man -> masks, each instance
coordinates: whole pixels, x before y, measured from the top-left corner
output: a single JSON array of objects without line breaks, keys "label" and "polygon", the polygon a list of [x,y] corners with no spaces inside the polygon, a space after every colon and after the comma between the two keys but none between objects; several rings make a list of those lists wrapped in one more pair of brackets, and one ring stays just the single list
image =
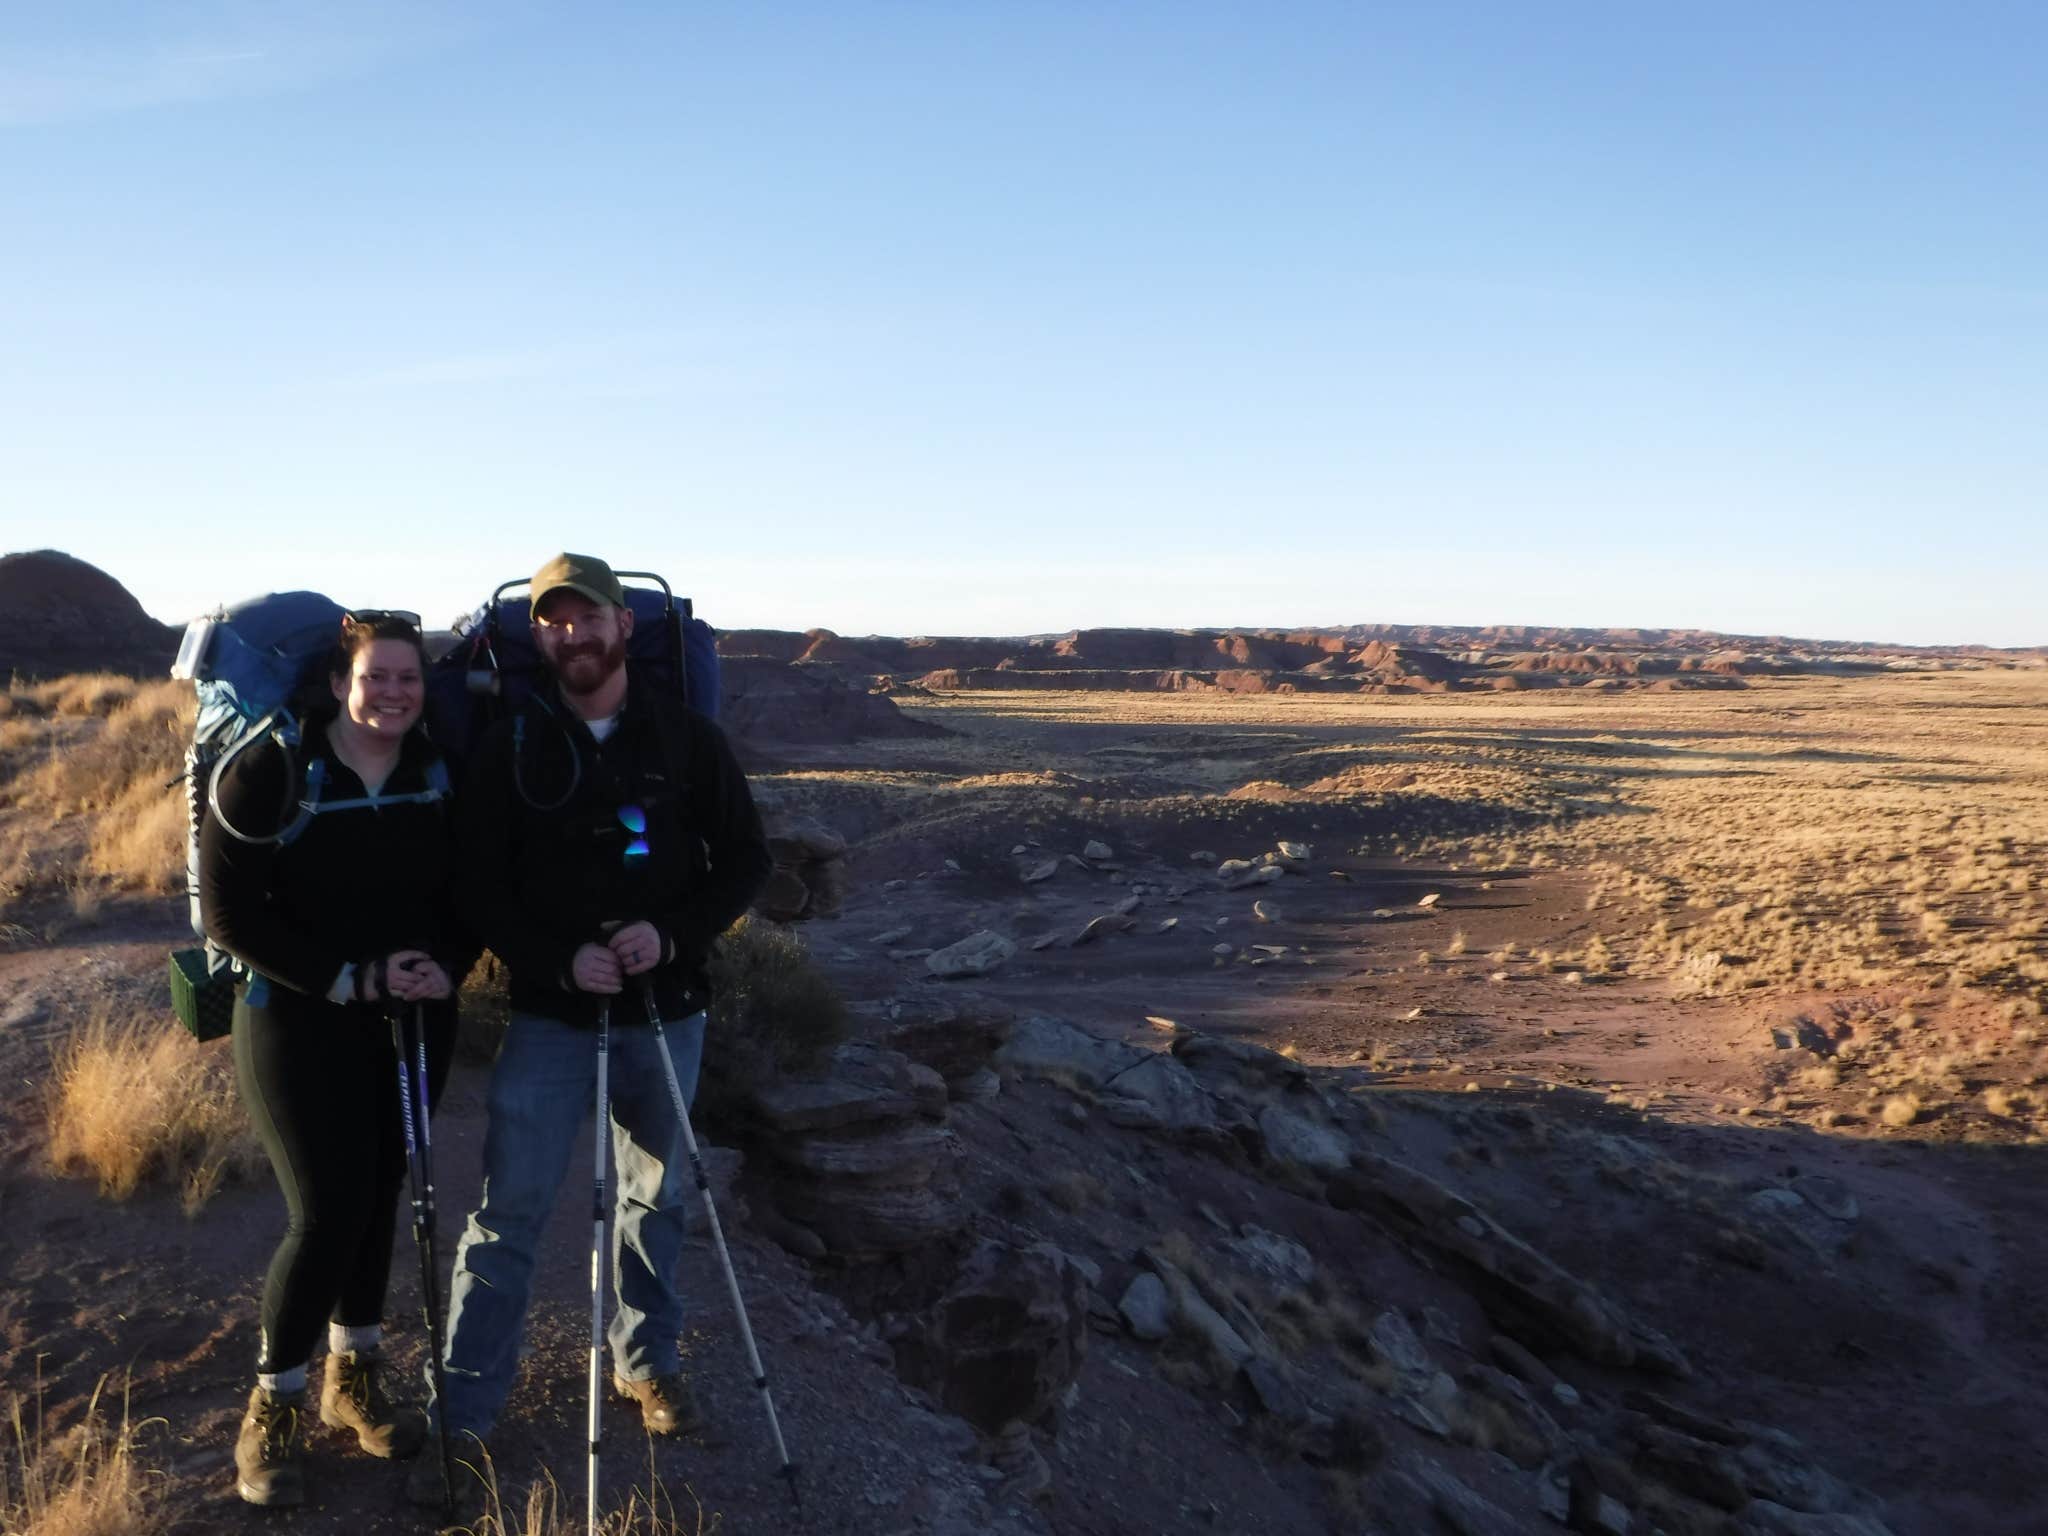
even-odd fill
[{"label": "man", "polygon": [[[611,1244],[616,1308],[608,1333],[615,1391],[638,1402],[646,1428],[664,1434],[691,1427],[698,1415],[677,1354],[683,1314],[677,1284],[688,1189],[680,1129],[647,1015],[644,990],[651,987],[685,1097],[693,1096],[702,1052],[710,944],[744,912],[772,865],[746,782],[721,731],[668,692],[629,680],[624,660],[635,617],[611,568],[590,556],[562,554],[542,565],[531,585],[532,634],[553,680],[483,739],[456,807],[461,896],[472,925],[509,970],[511,1018],[489,1085],[482,1206],[470,1217],[454,1258],[441,1416],[455,1450],[490,1433],[513,1381],[538,1242],[575,1149],[589,1147],[579,1126],[595,1095],[595,1023],[610,1006],[609,1081],[616,1187]],[[438,1458],[422,1457],[407,1487],[422,1503],[441,1501]]]}]

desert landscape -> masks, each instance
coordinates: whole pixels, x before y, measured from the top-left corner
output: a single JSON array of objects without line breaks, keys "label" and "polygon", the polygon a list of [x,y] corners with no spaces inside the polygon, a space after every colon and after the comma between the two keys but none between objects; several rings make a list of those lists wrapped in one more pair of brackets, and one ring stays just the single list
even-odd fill
[{"label": "desert landscape", "polygon": [[[734,936],[699,1109],[721,1212],[802,1483],[802,1514],[790,1509],[700,1222],[686,1260],[692,1371],[711,1429],[656,1446],[613,1411],[605,1467],[612,1531],[1140,1535],[1159,1531],[1790,1536],[2040,1533],[2048,1396],[2048,1037],[2048,651],[1916,648],[1687,632],[1360,625],[1342,630],[1138,631],[940,640],[747,630],[722,635],[726,718],[770,822],[778,875]],[[309,1507],[282,1519],[237,1502],[229,1456],[254,1350],[256,1296],[281,1204],[235,1106],[226,1043],[194,1044],[169,1016],[164,954],[186,940],[180,766],[192,690],[162,676],[176,642],[107,573],[49,552],[0,558],[0,1066],[13,1089],[0,1104],[0,1389],[15,1404],[0,1482],[6,1532],[426,1530],[398,1498],[402,1474],[311,1433]],[[580,1530],[588,1225],[566,1190],[544,1259],[523,1373],[492,1453],[502,1499],[480,1533]],[[436,1127],[443,1265],[475,1192],[491,1027],[504,1002],[488,961],[468,984],[467,1044]],[[424,1348],[412,1252],[394,1262],[391,1349],[415,1378]]]}]

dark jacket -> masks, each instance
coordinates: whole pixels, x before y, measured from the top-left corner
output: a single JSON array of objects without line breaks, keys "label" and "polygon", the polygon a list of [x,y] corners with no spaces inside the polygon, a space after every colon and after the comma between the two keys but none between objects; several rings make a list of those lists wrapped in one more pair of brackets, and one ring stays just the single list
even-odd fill
[{"label": "dark jacket", "polygon": [[[245,843],[228,834],[210,812],[201,827],[199,876],[202,923],[210,940],[257,973],[297,993],[323,998],[343,966],[413,947],[429,951],[458,985],[479,951],[456,916],[454,900],[454,830],[449,801],[443,800],[332,810],[311,816],[290,843]],[[332,752],[322,725],[308,725],[294,782],[287,787],[285,753],[270,744],[253,747],[234,760],[220,785],[220,805],[236,828],[253,835],[270,836],[297,813],[313,763],[323,765],[322,803],[364,798],[363,782]],[[418,731],[409,734],[381,794],[384,799],[428,791],[433,748]]]},{"label": "dark jacket", "polygon": [[[574,1024],[594,1024],[602,998],[576,990],[569,972],[574,954],[584,943],[601,943],[610,924],[650,920],[664,937],[664,960],[651,974],[662,1018],[682,1018],[709,1003],[708,958],[713,941],[744,913],[773,867],[745,777],[720,729],[671,694],[634,681],[613,733],[600,746],[585,723],[550,690],[536,695],[485,734],[458,799],[459,888],[466,918],[508,969],[512,1007]],[[644,1023],[644,1008],[632,978],[611,1014],[614,1023]],[[627,825],[636,810],[645,816],[644,835]]]}]

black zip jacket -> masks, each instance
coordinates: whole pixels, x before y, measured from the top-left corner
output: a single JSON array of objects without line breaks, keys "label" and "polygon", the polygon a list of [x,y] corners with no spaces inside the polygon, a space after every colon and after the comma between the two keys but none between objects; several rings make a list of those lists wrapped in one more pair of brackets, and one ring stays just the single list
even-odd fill
[{"label": "black zip jacket", "polygon": [[[214,943],[261,975],[295,992],[324,998],[343,966],[413,947],[430,952],[458,986],[479,952],[454,910],[454,822],[445,800],[325,811],[312,816],[289,844],[239,842],[208,812],[201,827],[199,875],[202,925]],[[287,796],[285,755],[270,743],[252,747],[234,761],[220,783],[221,807],[238,830],[268,837],[298,812],[310,765],[324,761],[323,804],[365,797],[362,781],[331,751],[323,725],[307,726],[296,779]],[[426,791],[433,748],[417,731],[409,733],[381,794],[384,798]]]},{"label": "black zip jacket", "polygon": [[[595,1025],[601,997],[575,989],[570,970],[575,951],[585,943],[602,943],[610,925],[649,920],[664,938],[664,960],[649,974],[662,1018],[676,1020],[709,1004],[707,964],[712,943],[745,912],[773,866],[745,777],[720,728],[657,687],[634,681],[612,734],[600,745],[580,717],[551,691],[537,694],[485,734],[458,799],[459,891],[466,918],[508,969],[512,1007],[573,1024]],[[645,1023],[637,978],[629,978],[612,1011],[612,1023]]]}]

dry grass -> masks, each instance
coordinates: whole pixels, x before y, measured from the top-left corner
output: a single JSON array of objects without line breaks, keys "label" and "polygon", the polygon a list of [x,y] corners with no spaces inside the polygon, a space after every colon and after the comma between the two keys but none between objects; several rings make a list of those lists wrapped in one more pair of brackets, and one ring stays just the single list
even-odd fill
[{"label": "dry grass", "polygon": [[[196,704],[191,686],[170,680],[145,686],[119,679],[127,686],[99,723],[51,747],[40,764],[17,777],[12,796],[28,810],[61,820],[78,814],[92,817],[82,863],[85,871],[121,890],[166,894],[182,889],[185,868],[186,798],[182,788],[165,787],[183,771],[183,755],[193,727]],[[42,687],[54,688],[80,680],[64,679]]]},{"label": "dry grass", "polygon": [[18,1396],[11,1400],[9,1415],[13,1439],[11,1454],[0,1453],[0,1530],[11,1536],[154,1536],[171,1528],[172,1520],[161,1498],[161,1475],[143,1466],[136,1447],[140,1427],[131,1420],[124,1392],[119,1427],[108,1425],[100,1405],[108,1382],[103,1377],[95,1388],[82,1421],[62,1435],[46,1436],[42,1418],[40,1384],[31,1405]]},{"label": "dry grass", "polygon": [[118,1015],[106,1004],[90,1013],[56,1051],[46,1111],[51,1155],[58,1168],[91,1172],[105,1197],[125,1200],[146,1184],[165,1183],[176,1185],[188,1216],[201,1209],[224,1182],[262,1167],[263,1158],[237,1098],[227,1053],[198,1044],[174,1022],[160,1017]]},{"label": "dry grass", "polygon": [[[484,1512],[473,1526],[459,1528],[468,1536],[579,1536],[588,1529],[583,1497],[572,1495],[565,1511],[562,1490],[551,1472],[545,1471],[528,1489],[523,1505],[508,1509],[500,1488],[495,1465],[485,1450],[479,1468],[485,1487]],[[646,1487],[630,1490],[625,1506],[603,1513],[597,1527],[602,1536],[712,1536],[722,1525],[722,1515],[707,1511],[688,1484],[683,1491],[689,1508],[680,1511],[653,1463],[651,1444]]]},{"label": "dry grass", "polygon": [[107,673],[78,674],[11,688],[8,695],[10,713],[83,717],[107,717],[132,700],[144,686],[133,677]]}]

